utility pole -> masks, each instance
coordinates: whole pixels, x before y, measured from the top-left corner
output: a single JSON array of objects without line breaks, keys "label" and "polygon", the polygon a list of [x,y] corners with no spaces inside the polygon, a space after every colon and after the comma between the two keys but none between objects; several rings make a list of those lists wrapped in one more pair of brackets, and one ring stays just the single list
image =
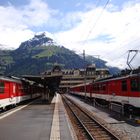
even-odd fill
[{"label": "utility pole", "polygon": [[85,62],[84,67],[84,88],[85,100],[86,98],[86,67],[85,54],[85,50],[83,50],[83,54],[84,64]]}]

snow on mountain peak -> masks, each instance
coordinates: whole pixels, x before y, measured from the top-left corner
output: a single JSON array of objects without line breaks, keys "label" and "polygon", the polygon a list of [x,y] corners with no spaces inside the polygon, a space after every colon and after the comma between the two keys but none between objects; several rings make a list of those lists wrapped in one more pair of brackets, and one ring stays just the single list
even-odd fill
[{"label": "snow on mountain peak", "polygon": [[52,39],[48,37],[47,37],[45,32],[41,33],[35,34],[33,38],[28,41],[37,41],[44,40],[48,42],[52,42],[54,40]]},{"label": "snow on mountain peak", "polygon": [[44,46],[53,45],[59,46],[56,42],[52,41],[54,40],[49,37],[47,37],[46,32],[42,32],[44,33],[39,33],[35,34],[33,38],[21,43],[22,44],[18,47],[21,49],[25,49],[32,48],[40,46]]}]

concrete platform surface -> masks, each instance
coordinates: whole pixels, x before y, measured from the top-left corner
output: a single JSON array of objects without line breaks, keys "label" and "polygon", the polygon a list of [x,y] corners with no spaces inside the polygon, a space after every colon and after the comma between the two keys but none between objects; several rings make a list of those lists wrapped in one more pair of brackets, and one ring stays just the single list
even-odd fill
[{"label": "concrete platform surface", "polygon": [[64,107],[60,97],[60,95],[56,94],[56,95],[50,104],[46,103],[42,103],[40,99],[34,102],[28,106],[4,118],[0,119],[0,140],[72,140],[73,138],[71,130],[70,132],[70,127],[68,121]]}]

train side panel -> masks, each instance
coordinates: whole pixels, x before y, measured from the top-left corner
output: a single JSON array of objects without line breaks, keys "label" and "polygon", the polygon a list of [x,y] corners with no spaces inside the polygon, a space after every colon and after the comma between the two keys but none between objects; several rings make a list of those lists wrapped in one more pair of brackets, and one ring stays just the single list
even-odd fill
[{"label": "train side panel", "polygon": [[101,83],[95,83],[93,84],[92,95],[93,98],[99,98],[107,100],[109,100],[109,96],[108,87],[108,82],[102,82],[104,83],[99,82]]},{"label": "train side panel", "polygon": [[[111,103],[112,102],[118,103],[122,105],[133,106],[139,108],[140,108],[140,75],[131,75],[129,76],[120,77],[104,80],[96,81],[92,84],[93,83],[86,84],[86,96],[92,98],[96,98],[105,100]],[[71,88],[71,89],[73,93],[78,95],[85,96],[84,85],[83,83],[83,85],[79,85]]]},{"label": "train side panel", "polygon": [[6,82],[0,80],[0,108],[3,108],[9,104],[9,86],[8,82],[4,83]]},{"label": "train side panel", "polygon": [[42,87],[31,85],[28,83],[23,83],[23,82],[19,80],[15,80],[10,78],[1,77],[3,78],[0,78],[0,109],[3,108],[8,107],[6,106],[14,105],[26,100],[35,98],[40,96],[40,95],[39,91],[40,92],[42,91]]}]

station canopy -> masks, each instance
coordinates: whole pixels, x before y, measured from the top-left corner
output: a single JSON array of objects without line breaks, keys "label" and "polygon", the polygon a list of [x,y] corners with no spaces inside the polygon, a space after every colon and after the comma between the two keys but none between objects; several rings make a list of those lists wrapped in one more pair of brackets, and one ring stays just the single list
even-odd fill
[{"label": "station canopy", "polygon": [[44,74],[38,75],[23,75],[22,77],[26,80],[32,81],[36,84],[42,84],[40,85],[50,88],[48,89],[58,88],[62,77],[62,73],[60,68],[57,66],[56,66],[51,70],[53,71],[49,71],[42,73]]}]

